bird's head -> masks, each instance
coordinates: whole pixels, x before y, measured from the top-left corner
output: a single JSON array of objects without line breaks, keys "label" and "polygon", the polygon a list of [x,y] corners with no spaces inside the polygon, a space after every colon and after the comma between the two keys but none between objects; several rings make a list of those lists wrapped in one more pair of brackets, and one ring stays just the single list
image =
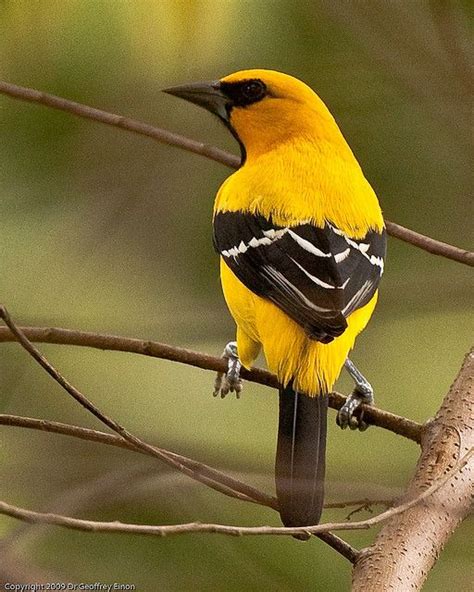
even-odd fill
[{"label": "bird's head", "polygon": [[255,69],[240,71],[215,81],[196,83],[165,89],[164,92],[179,97],[203,107],[217,116],[228,126],[241,145],[243,159],[255,157],[288,142],[303,140],[318,142],[321,138],[329,139],[334,135],[340,138],[340,133],[331,115],[325,105],[312,89],[301,81],[291,76],[272,70]]}]

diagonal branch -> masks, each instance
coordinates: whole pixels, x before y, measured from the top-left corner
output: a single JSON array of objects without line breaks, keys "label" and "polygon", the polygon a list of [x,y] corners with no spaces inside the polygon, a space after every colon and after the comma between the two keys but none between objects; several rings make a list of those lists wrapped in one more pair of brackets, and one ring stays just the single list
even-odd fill
[{"label": "diagonal branch", "polygon": [[[149,137],[159,142],[186,150],[208,158],[232,168],[238,168],[240,164],[240,159],[234,155],[205,143],[199,142],[169,131],[140,121],[115,114],[30,88],[16,85],[0,80],[0,93],[16,99],[43,105],[52,108],[70,113],[76,116],[92,120],[126,130]],[[474,267],[474,253],[436,240],[386,220],[387,231],[390,235],[429,252]]]},{"label": "diagonal branch", "polygon": [[[127,449],[138,453],[150,454],[137,448],[119,436],[91,429],[49,420],[32,418],[7,414],[0,414],[0,425],[19,427],[69,436],[84,440]],[[180,460],[182,465],[195,469],[210,475],[217,481],[221,481],[230,487],[236,492],[241,492],[243,496],[231,496],[244,501],[248,501],[274,509],[278,511],[278,504],[276,498],[272,497],[204,464],[164,449],[159,449],[165,453],[171,455]],[[338,509],[352,507],[357,507],[351,513],[377,505],[389,507],[393,506],[395,500],[375,499],[364,498],[356,500],[347,500],[339,502],[328,502],[324,504],[324,509]],[[320,533],[319,537],[352,563],[357,559],[358,552],[350,545],[335,535],[328,533]],[[225,495],[231,495],[227,491]]]},{"label": "diagonal branch", "polygon": [[[207,476],[185,466],[177,459],[150,445],[134,435],[112,418],[105,414],[58,372],[15,324],[4,306],[0,305],[0,316],[21,345],[40,366],[69,394],[82,406],[113,431],[135,447],[159,459],[178,470],[220,492],[247,501],[252,501],[252,495],[242,494],[225,483]],[[316,535],[354,564],[357,553],[350,545],[332,533],[326,532]],[[246,489],[256,491],[244,484],[240,484]]]},{"label": "diagonal branch", "polygon": [[[176,461],[183,467],[189,469],[189,473],[174,465],[172,467],[202,483],[200,476],[205,476],[217,483],[221,483],[228,488],[219,492],[234,498],[258,504],[277,510],[278,506],[276,498],[260,491],[228,475],[205,464],[168,450],[155,446],[151,446],[155,451]],[[141,449],[120,436],[106,433],[96,430],[48,420],[5,414],[0,414],[0,425],[19,427],[74,437],[82,440],[94,442],[126,449],[154,457],[157,456],[149,450]],[[345,507],[350,504],[346,502],[344,506],[337,505],[333,507]],[[210,486],[209,482],[205,481],[204,484]],[[357,500],[354,505],[358,504]]]},{"label": "diagonal branch", "polygon": [[[55,421],[0,413],[0,425],[23,428],[64,435],[87,441],[113,446],[148,455],[150,454],[137,448],[119,436],[92,429]],[[250,499],[237,498],[278,510],[278,503],[276,498],[250,487],[238,480],[231,477],[224,473],[204,464],[165,449],[158,448],[163,452],[174,457],[184,465],[209,475],[218,481],[222,480],[236,491],[245,495]],[[378,505],[389,507],[394,505],[396,499],[378,499],[363,498],[350,500],[328,502],[324,504],[324,509],[340,509],[355,507],[357,511]]]},{"label": "diagonal branch", "polygon": [[19,86],[0,80],[0,93],[25,101],[40,104],[58,110],[70,113],[79,117],[92,120],[148,137],[161,143],[177,147],[205,157],[233,168],[237,168],[241,162],[239,158],[225,151],[210,145],[187,138],[183,136],[134,119],[111,113],[60,97],[39,91],[31,88]]},{"label": "diagonal branch", "polygon": [[387,232],[393,237],[401,240],[435,255],[441,256],[474,267],[474,252],[469,251],[429,237],[404,227],[396,223],[385,220]]},{"label": "diagonal branch", "polygon": [[[153,341],[57,328],[21,327],[20,331],[31,341],[89,347],[105,350],[112,350],[139,354],[181,363],[209,370],[225,372],[227,368],[225,360],[205,354]],[[422,427],[419,423],[374,407],[365,405],[360,407],[364,412],[364,422],[389,430],[396,434],[420,443],[422,432]],[[274,388],[278,388],[277,377],[265,370],[254,368],[247,370],[243,368],[241,374],[243,379]],[[336,393],[330,393],[329,405],[336,410],[341,408],[346,399],[343,395]],[[15,337],[7,327],[0,327],[0,342],[15,341]]]},{"label": "diagonal branch", "polygon": [[[354,522],[329,523],[306,527],[271,527],[267,526],[245,527],[216,524],[191,523],[160,526],[121,523],[117,521],[109,522],[103,522],[73,518],[57,514],[36,512],[8,504],[0,500],[0,513],[28,522],[52,524],[85,531],[123,533],[162,536],[192,533],[212,533],[236,536],[251,535],[255,536],[268,535],[317,535],[337,530],[366,530],[393,517],[398,516],[420,504],[435,493],[441,488],[457,477],[458,473],[463,470],[474,453],[474,448],[471,448],[443,477],[437,480],[427,489],[411,500],[401,505],[393,507],[378,515],[362,521]],[[424,510],[429,506],[429,502],[425,502]]]},{"label": "diagonal branch", "polygon": [[[21,330],[17,328],[5,307],[0,306],[0,316],[23,347],[48,374],[66,390],[77,402],[108,427],[119,435],[131,445],[159,459],[178,470],[220,492],[250,502],[254,494],[242,494],[234,490],[228,485],[214,479],[207,471],[210,467],[198,463],[193,467],[181,463],[179,456],[172,455],[158,448],[153,447],[131,433],[119,423],[105,414],[58,372],[28,339]],[[241,486],[246,487],[242,482]]]}]

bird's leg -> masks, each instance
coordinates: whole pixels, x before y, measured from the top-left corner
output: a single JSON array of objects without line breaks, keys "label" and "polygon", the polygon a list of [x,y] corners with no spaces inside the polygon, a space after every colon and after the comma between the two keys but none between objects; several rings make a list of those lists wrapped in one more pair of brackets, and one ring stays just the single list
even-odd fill
[{"label": "bird's leg", "polygon": [[344,365],[355,383],[355,387],[352,393],[347,397],[346,401],[337,414],[337,424],[343,429],[348,427],[353,430],[358,429],[362,431],[368,428],[368,424],[363,420],[363,411],[357,419],[354,415],[355,410],[362,404],[372,405],[374,401],[373,389],[370,384],[349,358],[347,358]]},{"label": "bird's leg", "polygon": [[226,346],[222,355],[222,358],[228,359],[228,368],[226,373],[218,372],[215,380],[213,396],[215,397],[219,395],[223,398],[230,392],[235,392],[237,398],[240,398],[240,392],[242,391],[243,385],[240,375],[241,363],[238,354],[236,342],[229,342]]}]

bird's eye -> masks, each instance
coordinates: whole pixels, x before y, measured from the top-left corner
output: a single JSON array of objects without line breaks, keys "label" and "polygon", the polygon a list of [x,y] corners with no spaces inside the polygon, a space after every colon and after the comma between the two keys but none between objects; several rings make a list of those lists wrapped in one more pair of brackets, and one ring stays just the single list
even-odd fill
[{"label": "bird's eye", "polygon": [[258,79],[250,79],[236,82],[230,82],[222,81],[219,86],[220,89],[230,100],[228,108],[237,107],[245,107],[261,100],[267,96],[267,88],[264,82]]},{"label": "bird's eye", "polygon": [[260,99],[264,96],[266,92],[266,88],[264,83],[259,80],[252,80],[247,82],[242,85],[241,91],[243,98],[249,101],[253,102]]}]

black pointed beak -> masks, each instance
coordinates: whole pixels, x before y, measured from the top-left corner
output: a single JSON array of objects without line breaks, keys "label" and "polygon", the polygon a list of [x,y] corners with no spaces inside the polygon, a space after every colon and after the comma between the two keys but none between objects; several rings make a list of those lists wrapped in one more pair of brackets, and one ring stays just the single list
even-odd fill
[{"label": "black pointed beak", "polygon": [[184,85],[163,89],[163,92],[186,100],[202,107],[226,121],[228,121],[228,108],[230,105],[230,99],[222,92],[220,82],[218,81],[210,81]]}]

